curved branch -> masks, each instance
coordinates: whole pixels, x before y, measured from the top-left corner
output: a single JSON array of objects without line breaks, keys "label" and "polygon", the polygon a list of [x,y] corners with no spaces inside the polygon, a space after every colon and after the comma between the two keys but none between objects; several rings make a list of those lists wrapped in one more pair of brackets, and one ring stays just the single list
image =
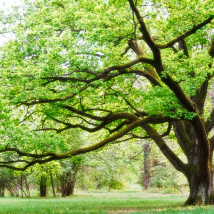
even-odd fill
[{"label": "curved branch", "polygon": [[187,169],[187,165],[182,162],[168,146],[163,139],[156,130],[149,125],[148,124],[144,124],[142,127],[147,133],[151,138],[157,145],[165,156],[177,170],[182,172],[185,173]]},{"label": "curved branch", "polygon": [[[0,165],[0,167],[4,167],[16,170],[23,171],[27,169],[29,167],[34,165],[38,163],[41,164],[49,162],[54,160],[58,160],[67,158],[81,154],[87,153],[101,148],[109,143],[114,141],[122,137],[137,127],[142,126],[149,123],[161,123],[166,122],[170,119],[166,118],[158,117],[147,117],[143,119],[139,119],[136,115],[132,115],[132,123],[130,124],[122,130],[115,134],[101,141],[100,142],[90,146],[77,149],[64,153],[57,155],[59,154],[51,153],[51,152],[40,154],[32,154],[26,153],[14,148],[7,148],[0,150],[0,153],[11,151],[9,152],[16,152],[19,156],[37,158],[36,160],[31,161],[25,166],[21,168],[22,167],[17,167],[6,164],[4,164]],[[46,158],[47,156],[47,159],[40,159],[42,158]]]},{"label": "curved branch", "polygon": [[135,117],[135,121],[119,132],[103,140],[98,143],[91,146],[79,149],[78,149],[68,152],[65,153],[57,156],[60,158],[64,158],[68,156],[66,155],[70,155],[72,156],[85,153],[96,150],[111,142],[116,140],[122,137],[135,128],[143,125],[149,123],[161,123],[166,122],[170,119],[166,118],[162,118],[158,117],[154,118],[149,118],[149,117],[142,119],[137,118],[139,117]]},{"label": "curved branch", "polygon": [[91,146],[86,147],[79,149],[73,150],[59,155],[52,153],[47,153],[39,155],[37,154],[30,154],[22,152],[21,153],[18,149],[10,148],[0,150],[0,153],[7,151],[13,151],[17,153],[20,156],[32,157],[39,158],[51,156],[51,157],[48,158],[43,160],[39,159],[40,160],[35,160],[29,163],[25,166],[21,168],[22,167],[17,167],[5,164],[0,165],[0,167],[4,167],[9,168],[14,170],[23,171],[32,166],[38,163],[41,164],[49,162],[54,160],[58,160],[68,158],[72,156],[76,156],[76,155],[85,153],[90,152],[96,150],[121,137],[138,126],[142,124],[147,120],[143,119],[145,120],[140,119],[139,121],[137,117],[135,118],[137,121],[134,122],[121,131],[116,134],[101,141]]},{"label": "curved branch", "polygon": [[140,69],[135,70],[131,68],[128,70],[130,70],[129,73],[134,73],[140,76],[142,76],[149,80],[150,82],[156,86],[158,86],[162,87],[161,83],[148,71],[150,70],[145,71],[139,70]]},{"label": "curved branch", "polygon": [[53,118],[53,120],[66,126],[64,129],[61,129],[56,132],[59,133],[65,130],[66,129],[75,128],[79,128],[86,131],[91,133],[94,132],[95,132],[102,129],[103,128],[107,125],[114,121],[115,119],[112,118],[111,120],[102,121],[99,125],[95,125],[97,126],[93,128],[89,128],[79,124],[72,125],[74,124],[67,123],[63,121]]},{"label": "curved branch", "polygon": [[133,120],[133,117],[134,115],[130,113],[126,112],[115,113],[109,114],[108,115],[103,117],[99,116],[92,115],[87,113],[83,111],[80,111],[70,106],[65,105],[60,107],[68,110],[72,112],[88,118],[99,121],[113,120],[122,119],[127,119],[131,121]]},{"label": "curved branch", "polygon": [[133,0],[128,0],[131,8],[132,10],[135,14],[137,18],[140,25],[140,30],[142,33],[144,37],[144,39],[153,52],[157,49],[157,47],[154,41],[150,35],[150,33],[149,33],[143,20],[143,18],[140,14],[136,6],[135,5]]},{"label": "curved branch", "polygon": [[124,120],[126,121],[123,121],[115,128],[111,130],[109,130],[110,134],[120,130],[120,129],[126,125],[129,125],[131,122],[128,120]]},{"label": "curved branch", "polygon": [[81,88],[80,89],[78,92],[70,94],[70,95],[64,97],[52,99],[40,99],[36,101],[32,101],[28,103],[27,101],[20,102],[20,105],[24,105],[29,106],[39,104],[48,103],[52,103],[61,101],[65,101],[73,97],[77,94],[80,93],[88,88],[91,84],[87,84],[87,85]]},{"label": "curved branch", "polygon": [[156,65],[154,60],[151,59],[146,57],[139,56],[139,57],[132,61],[128,63],[122,65],[114,66],[107,68],[102,72],[99,74],[98,75],[99,77],[104,78],[112,71],[117,70],[124,70],[131,67],[136,64],[141,63],[139,62],[144,63],[146,63],[153,66],[154,67]]},{"label": "curved branch", "polygon": [[192,141],[189,138],[186,132],[185,127],[183,121],[175,121],[173,122],[172,123],[174,128],[174,132],[179,144],[187,158],[188,158],[188,157],[187,153],[188,154],[190,150],[192,145]]},{"label": "curved branch", "polygon": [[193,27],[193,28],[182,35],[178,37],[170,42],[164,45],[158,44],[157,44],[159,48],[164,49],[164,48],[168,48],[172,46],[176,43],[185,38],[193,34],[198,30],[202,28],[202,27],[206,25],[212,21],[213,17],[210,17],[201,23]]},{"label": "curved branch", "polygon": [[[121,140],[117,141],[115,142],[117,143],[123,142],[133,139],[151,139],[151,137],[149,136],[142,136],[144,137],[138,136],[132,133],[131,135],[133,136],[130,137],[125,139],[120,141]],[[172,126],[169,122],[167,130],[165,131],[167,132],[165,132],[159,136],[163,137],[168,136],[170,133]]]},{"label": "curved branch", "polygon": [[65,82],[69,81],[76,82],[82,82],[87,83],[87,84],[91,82],[90,80],[86,80],[78,78],[64,77],[44,77],[40,79],[49,80],[54,80],[50,82],[56,81],[59,80],[57,81]]},{"label": "curved branch", "polygon": [[150,71],[153,69],[148,69],[145,71],[139,69],[135,70],[132,68],[127,69],[129,70],[125,69],[127,70],[120,70],[118,74],[111,74],[107,76],[104,78],[103,79],[104,83],[106,81],[112,80],[111,79],[124,74],[137,74],[137,75],[145,77],[147,79],[153,84],[157,86],[162,86],[161,83],[150,73],[154,73]]},{"label": "curved branch", "polygon": [[[110,67],[106,69],[102,72],[96,75],[98,76],[89,80],[83,80],[88,83],[87,85],[81,88],[80,88],[79,92],[73,93],[70,95],[64,97],[52,99],[40,99],[36,101],[32,101],[28,103],[27,101],[20,102],[21,106],[22,104],[27,106],[45,103],[51,103],[63,101],[67,100],[73,97],[77,94],[85,90],[90,86],[91,86],[91,83],[95,81],[106,77],[111,71],[118,70],[123,70],[129,68],[134,65],[141,62],[141,63],[143,62],[151,65],[154,66],[155,64],[154,60],[144,57],[141,56],[136,59],[128,63],[122,65],[114,66]],[[60,79],[66,81],[66,79],[69,80],[74,80],[74,78],[60,77],[46,77],[54,80],[53,81],[59,80]],[[83,82],[83,81],[82,79],[79,79],[79,82]],[[78,81],[78,79],[75,79],[75,81]],[[55,79],[53,78],[57,78]]]},{"label": "curved branch", "polygon": [[58,156],[54,153],[49,152],[47,153],[39,154],[41,155],[36,154],[32,154],[24,152],[22,152],[18,149],[14,148],[4,148],[6,149],[2,149],[1,148],[0,153],[7,152],[15,152],[21,157],[28,156],[26,157],[38,158],[42,158],[50,156],[55,157],[56,157]]},{"label": "curved branch", "polygon": [[49,158],[44,160],[36,160],[31,162],[25,166],[21,168],[22,167],[17,167],[5,164],[0,165],[0,167],[5,168],[3,167],[18,171],[24,171],[28,168],[38,163],[38,164],[42,164],[53,161],[54,160],[58,160],[52,157]]},{"label": "curved branch", "polygon": [[75,70],[69,73],[62,74],[62,76],[69,76],[71,74],[80,72],[83,73],[87,73],[91,74],[95,76],[97,76],[97,74],[93,72],[86,69],[82,69],[84,70]]},{"label": "curved branch", "polygon": [[0,164],[5,164],[18,163],[31,163],[29,161],[23,160],[16,160],[12,161],[0,161]]}]

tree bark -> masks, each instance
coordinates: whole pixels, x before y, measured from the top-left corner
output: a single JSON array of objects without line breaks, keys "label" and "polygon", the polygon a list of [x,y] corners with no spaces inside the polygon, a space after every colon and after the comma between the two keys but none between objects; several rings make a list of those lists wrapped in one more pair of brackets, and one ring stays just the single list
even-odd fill
[{"label": "tree bark", "polygon": [[[191,121],[197,138],[196,143],[195,145],[199,144],[199,151],[196,155],[195,153],[195,157],[198,161],[196,167],[194,167],[194,170],[190,170],[187,174],[186,173],[190,189],[190,195],[188,199],[188,200],[184,203],[188,205],[207,204],[211,204],[214,202],[213,198],[212,177],[211,175],[212,171],[211,166],[212,168],[212,151],[210,151],[210,143],[207,137],[207,134],[203,124],[199,116],[197,116]],[[189,163],[190,167],[192,163]]]},{"label": "tree bark", "polygon": [[213,188],[211,184],[210,175],[209,176],[208,175],[206,180],[200,178],[199,174],[197,173],[192,173],[194,174],[190,174],[187,179],[188,179],[189,186],[190,190],[190,194],[187,200],[184,204],[185,205],[198,205],[213,204],[214,200],[213,193]]},{"label": "tree bark", "polygon": [[20,187],[21,191],[21,196],[23,199],[23,177],[21,173],[20,183],[21,189]]},{"label": "tree bark", "polygon": [[55,188],[52,174],[51,172],[50,175],[52,187],[54,197],[56,197]]},{"label": "tree bark", "polygon": [[66,173],[66,175],[62,176],[61,182],[62,192],[62,197],[69,196],[69,195],[73,195],[74,191],[75,184],[76,180],[76,176],[79,168],[80,167],[80,163],[74,163],[73,167],[72,172],[71,172]]},{"label": "tree bark", "polygon": [[150,162],[150,156],[151,148],[149,143],[145,143],[144,146],[144,168],[143,183],[145,189],[148,190],[146,189],[150,188],[151,176],[150,167],[151,169]]},{"label": "tree bark", "polygon": [[46,196],[47,186],[46,187],[47,183],[47,177],[43,176],[42,176],[40,180],[40,197],[45,197]]},{"label": "tree bark", "polygon": [[5,183],[3,179],[0,181],[0,197],[4,197],[5,191]]},{"label": "tree bark", "polygon": [[192,120],[187,124],[184,120],[182,124],[180,121],[173,122],[174,130],[180,146],[186,155],[188,163],[185,163],[177,156],[174,153],[168,146],[167,144],[157,131],[147,124],[142,126],[159,147],[165,156],[171,163],[176,169],[185,175],[189,183],[190,193],[189,197],[185,203],[185,205],[199,205],[212,204],[214,203],[212,179],[212,156],[213,150],[210,146],[210,143],[202,121],[198,115]]},{"label": "tree bark", "polygon": [[24,179],[26,188],[28,193],[28,197],[30,198],[31,197],[30,193],[30,189],[29,182],[27,182],[27,176],[25,176]]}]

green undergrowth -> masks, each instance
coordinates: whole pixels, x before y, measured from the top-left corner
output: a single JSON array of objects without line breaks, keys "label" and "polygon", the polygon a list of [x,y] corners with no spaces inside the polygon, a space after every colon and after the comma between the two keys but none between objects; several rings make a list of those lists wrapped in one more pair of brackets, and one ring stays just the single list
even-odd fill
[{"label": "green undergrowth", "polygon": [[33,198],[29,199],[23,198],[0,198],[0,214],[8,213],[13,214],[13,213],[20,214],[62,214],[72,213],[76,214],[80,213],[91,214],[101,214],[114,213],[121,214],[125,213],[134,214],[146,213],[153,214],[171,214],[175,213],[184,214],[189,213],[198,214],[213,213],[213,207],[209,206],[205,207],[182,207],[182,205],[186,199],[188,195],[170,195],[153,193],[131,192],[127,192],[119,193],[115,192],[111,193],[103,193],[91,192],[87,194],[75,195],[71,197],[61,198],[62,197],[53,198],[49,197],[45,198]]}]

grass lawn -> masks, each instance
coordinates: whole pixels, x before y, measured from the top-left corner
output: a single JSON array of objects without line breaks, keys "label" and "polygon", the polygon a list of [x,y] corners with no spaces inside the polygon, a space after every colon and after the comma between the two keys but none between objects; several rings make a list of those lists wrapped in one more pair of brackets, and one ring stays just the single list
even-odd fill
[{"label": "grass lawn", "polygon": [[111,193],[87,193],[80,195],[79,194],[72,197],[62,198],[43,198],[45,199],[37,198],[28,199],[14,198],[0,198],[0,214],[8,213],[13,214],[13,213],[24,214],[60,214],[73,213],[77,214],[79,213],[94,214],[121,213],[138,214],[142,213],[157,214],[169,214],[180,213],[184,214],[188,213],[199,214],[214,214],[214,207],[209,206],[207,207],[189,207],[185,208],[181,206],[188,196],[184,195],[171,195],[152,193],[144,193],[137,191],[139,192],[127,192],[121,193],[115,192]]}]

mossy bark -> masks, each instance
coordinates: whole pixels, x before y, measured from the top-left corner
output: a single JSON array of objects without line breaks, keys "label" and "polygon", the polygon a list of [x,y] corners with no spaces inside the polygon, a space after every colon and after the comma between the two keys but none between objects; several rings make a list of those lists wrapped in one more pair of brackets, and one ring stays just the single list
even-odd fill
[{"label": "mossy bark", "polygon": [[[195,117],[192,122],[192,125],[195,132],[196,137],[196,141],[194,145],[194,146],[200,148],[198,149],[195,148],[196,153],[195,151],[192,155],[194,155],[194,159],[189,159],[188,167],[189,169],[186,173],[186,177],[187,177],[190,189],[190,194],[188,199],[185,203],[185,205],[194,205],[203,204],[201,205],[209,204],[213,204],[214,200],[213,195],[213,187],[212,182],[213,184],[212,175],[212,151],[210,147],[210,143],[208,137],[207,139],[207,134],[201,119],[199,118],[201,117]],[[191,152],[189,152],[190,156]]]},{"label": "mossy bark", "polygon": [[212,176],[207,176],[207,180],[203,180],[199,178],[201,177],[194,174],[190,175],[189,174],[188,181],[190,190],[190,194],[187,200],[184,204],[185,205],[200,205],[213,204],[214,202],[213,192],[213,188],[211,184],[212,182],[210,178]]},{"label": "mossy bark", "polygon": [[[199,150],[203,150],[198,146],[198,148],[195,148],[194,158],[188,160],[192,160],[193,161],[189,163],[189,169],[186,174],[187,179],[189,184],[190,194],[187,200],[184,204],[185,205],[201,205],[214,204],[214,199],[213,178],[213,167],[212,163],[213,151],[211,147],[211,152],[206,156],[201,157],[201,154],[204,154]],[[197,144],[194,145],[197,146]]]}]

